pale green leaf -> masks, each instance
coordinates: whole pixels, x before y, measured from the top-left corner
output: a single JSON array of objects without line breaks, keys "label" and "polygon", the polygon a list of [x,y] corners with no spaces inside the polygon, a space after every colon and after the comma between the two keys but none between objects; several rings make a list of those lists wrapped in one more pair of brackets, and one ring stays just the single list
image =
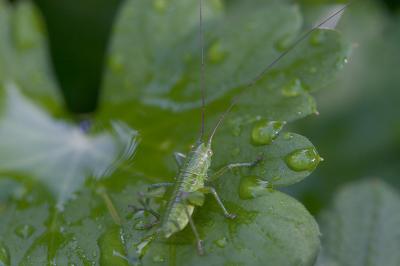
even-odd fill
[{"label": "pale green leaf", "polygon": [[347,185],[338,192],[334,200],[333,205],[329,211],[324,212],[320,219],[321,224],[323,248],[318,260],[318,265],[331,265],[352,266],[365,265],[378,266],[382,265],[389,266],[395,266],[400,264],[400,255],[398,251],[400,246],[400,230],[398,225],[400,224],[400,193],[378,179],[372,179]]}]

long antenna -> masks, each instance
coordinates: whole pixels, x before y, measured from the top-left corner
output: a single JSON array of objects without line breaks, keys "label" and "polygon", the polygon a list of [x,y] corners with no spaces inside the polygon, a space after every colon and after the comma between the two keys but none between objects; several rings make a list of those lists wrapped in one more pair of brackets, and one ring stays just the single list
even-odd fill
[{"label": "long antenna", "polygon": [[200,6],[199,10],[200,28],[199,33],[200,41],[201,53],[201,57],[200,84],[202,105],[201,112],[201,126],[200,139],[201,141],[204,137],[205,131],[205,110],[206,106],[205,99],[205,70],[204,53],[204,49],[203,18],[203,0],[199,0],[199,6]]},{"label": "long antenna", "polygon": [[[320,28],[325,24],[338,15],[344,11],[352,2],[349,2],[341,8],[332,14],[324,20],[305,33],[296,40],[293,43],[290,47],[283,52],[261,71],[256,77],[256,78],[246,85],[244,87],[245,90],[253,86],[272,68],[284,57],[300,44],[306,38],[315,31]],[[233,99],[230,105],[226,111],[221,115],[209,138],[209,144],[211,144],[212,139],[216,131],[226,116],[232,109],[238,100],[238,96],[233,98]]]}]

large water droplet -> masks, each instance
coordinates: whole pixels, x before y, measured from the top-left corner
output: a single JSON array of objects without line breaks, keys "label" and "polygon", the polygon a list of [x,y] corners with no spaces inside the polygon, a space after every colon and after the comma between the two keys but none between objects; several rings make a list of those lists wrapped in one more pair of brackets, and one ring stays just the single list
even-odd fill
[{"label": "large water droplet", "polygon": [[282,52],[286,51],[288,49],[292,43],[292,39],[290,35],[285,35],[276,42],[274,46],[277,51]]},{"label": "large water droplet", "polygon": [[239,193],[240,198],[245,199],[251,199],[266,193],[266,191],[269,191],[273,190],[273,184],[267,181],[261,180],[259,177],[255,176],[247,176],[242,178],[240,182]]},{"label": "large water droplet", "polygon": [[146,228],[146,223],[142,220],[140,220],[136,222],[134,226],[135,229],[138,230],[145,230]]},{"label": "large water droplet", "polygon": [[35,228],[33,226],[26,224],[22,225],[20,225],[16,227],[15,231],[14,231],[16,235],[23,239],[26,239],[30,237],[35,232]]},{"label": "large water droplet", "polygon": [[310,44],[314,46],[318,46],[322,44],[324,41],[326,37],[325,31],[323,30],[315,30],[311,35],[309,40]]},{"label": "large water droplet", "polygon": [[287,132],[283,134],[283,139],[285,140],[289,140],[293,139],[293,134],[289,132]]},{"label": "large water droplet", "polygon": [[226,237],[223,237],[214,241],[215,245],[219,247],[219,248],[223,248],[227,245],[228,241],[227,241]]},{"label": "large water droplet", "polygon": [[10,256],[9,251],[5,244],[1,242],[0,243],[0,265],[3,266],[3,265],[6,266],[10,265]]},{"label": "large water droplet", "polygon": [[155,262],[159,262],[160,263],[165,261],[165,258],[163,256],[159,255],[156,255],[152,257],[154,263]]},{"label": "large water droplet", "polygon": [[301,81],[301,80],[296,78],[292,80],[288,83],[282,88],[282,94],[287,97],[294,97],[300,95],[305,89]]},{"label": "large water droplet", "polygon": [[154,0],[153,3],[153,8],[157,11],[161,13],[165,12],[165,11],[167,7],[167,0]]},{"label": "large water droplet", "polygon": [[208,61],[213,64],[217,64],[220,63],[225,59],[227,54],[226,51],[224,51],[223,47],[220,41],[215,41],[210,47],[208,51]]},{"label": "large water droplet", "polygon": [[319,163],[319,162],[324,160],[320,157],[314,147],[310,147],[310,148],[299,149],[294,151],[285,157],[286,164],[287,164],[290,169],[300,172],[301,171],[310,171],[314,170]]},{"label": "large water droplet", "polygon": [[266,145],[271,144],[274,139],[276,139],[276,138],[283,127],[286,123],[285,121],[273,121],[264,120],[257,122],[252,130],[251,136],[253,145]]},{"label": "large water droplet", "polygon": [[347,57],[341,58],[343,57],[340,57],[337,62],[336,65],[337,69],[341,69],[345,66],[344,65],[348,63],[348,59]]}]

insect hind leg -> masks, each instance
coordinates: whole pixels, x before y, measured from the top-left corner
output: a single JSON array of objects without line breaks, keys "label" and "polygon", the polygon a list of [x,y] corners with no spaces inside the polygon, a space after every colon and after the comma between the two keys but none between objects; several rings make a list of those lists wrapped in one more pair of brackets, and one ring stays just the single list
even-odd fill
[{"label": "insect hind leg", "polygon": [[181,193],[179,199],[183,202],[185,214],[186,214],[191,228],[196,239],[197,249],[197,251],[200,256],[204,255],[204,243],[199,234],[192,217],[189,212],[188,208],[187,207],[187,198],[189,194],[187,193]]}]

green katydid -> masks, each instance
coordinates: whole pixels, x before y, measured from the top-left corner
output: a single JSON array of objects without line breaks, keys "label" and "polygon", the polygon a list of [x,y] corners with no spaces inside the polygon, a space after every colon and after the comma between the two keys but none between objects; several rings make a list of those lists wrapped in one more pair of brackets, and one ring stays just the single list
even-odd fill
[{"label": "green katydid", "polygon": [[[260,156],[251,162],[241,162],[229,164],[216,171],[214,175],[210,177],[208,175],[212,160],[212,141],[214,135],[226,116],[237,102],[237,98],[234,99],[229,107],[222,115],[213,129],[208,139],[204,140],[205,107],[204,82],[205,75],[203,23],[202,16],[203,16],[202,1],[204,0],[199,0],[200,4],[200,10],[199,14],[200,20],[201,63],[201,74],[200,84],[202,95],[201,128],[201,133],[199,139],[192,147],[187,155],[180,153],[175,153],[175,158],[179,167],[179,172],[174,183],[164,183],[151,185],[152,188],[161,187],[173,187],[173,191],[163,215],[159,214],[150,207],[148,201],[142,198],[146,197],[143,193],[139,201],[143,207],[133,207],[135,211],[144,211],[150,213],[156,220],[144,227],[151,228],[158,225],[158,229],[151,235],[150,239],[154,239],[159,234],[166,238],[170,237],[176,233],[181,231],[189,224],[196,238],[197,250],[200,255],[204,254],[203,244],[192,217],[195,207],[202,206],[204,199],[204,195],[209,193],[213,195],[224,215],[230,219],[234,219],[236,216],[227,210],[214,188],[206,184],[209,179],[213,180],[227,172],[229,169],[244,167],[252,167],[264,159]],[[253,86],[260,79],[278,62],[313,32],[340,14],[347,8],[349,4],[347,4],[301,36],[285,51],[282,53],[265,68],[260,73],[246,88]],[[148,244],[152,240],[145,242]]]}]

